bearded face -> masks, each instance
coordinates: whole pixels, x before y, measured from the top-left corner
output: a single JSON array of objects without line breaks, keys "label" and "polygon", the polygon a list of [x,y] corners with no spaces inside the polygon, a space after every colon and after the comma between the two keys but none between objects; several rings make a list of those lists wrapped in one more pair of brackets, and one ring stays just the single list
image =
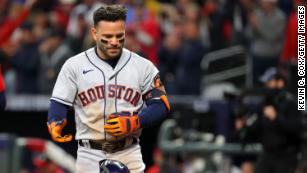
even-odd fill
[{"label": "bearded face", "polygon": [[121,20],[120,20],[112,22],[113,21],[101,21],[94,27],[91,29],[93,39],[96,41],[97,47],[100,54],[101,58],[106,59],[113,59],[117,58],[121,55],[123,47],[124,47],[125,35],[125,22]]}]

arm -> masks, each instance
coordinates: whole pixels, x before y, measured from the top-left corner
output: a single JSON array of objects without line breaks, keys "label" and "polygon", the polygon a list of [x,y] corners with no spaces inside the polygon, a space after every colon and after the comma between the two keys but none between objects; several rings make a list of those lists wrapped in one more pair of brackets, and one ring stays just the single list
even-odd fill
[{"label": "arm", "polygon": [[72,140],[72,135],[66,135],[62,136],[61,133],[67,122],[66,116],[67,116],[68,109],[73,105],[73,103],[77,90],[76,81],[75,83],[76,78],[73,67],[74,67],[68,59],[65,64],[63,66],[59,74],[53,90],[50,106],[48,114],[48,120],[47,124],[49,133],[50,133],[53,140],[57,142],[68,142]]},{"label": "arm", "polygon": [[130,116],[130,114],[120,113],[116,113],[111,115],[109,119],[107,121],[105,126],[104,127],[107,133],[111,134],[113,136],[123,136],[127,134],[132,133],[136,131],[140,128],[144,128],[152,126],[166,118],[170,110],[170,108],[165,92],[162,91],[157,88],[154,88],[154,89],[148,92],[145,97],[145,100],[147,107],[143,109],[141,113]]},{"label": "arm", "polygon": [[168,110],[164,103],[160,100],[153,100],[148,103],[147,102],[147,107],[144,109],[142,111],[139,115],[140,125],[141,128],[144,128],[152,126],[166,118],[169,111]]},{"label": "arm", "polygon": [[62,130],[65,126],[67,122],[67,120],[66,118],[69,107],[69,106],[66,105],[53,100],[51,100],[50,107],[50,108],[48,112],[48,120],[47,122],[48,130],[53,140],[57,142],[68,142],[72,140],[72,135],[70,134],[62,136],[61,134]]},{"label": "arm", "polygon": [[159,74],[153,75],[154,73],[149,77],[145,77],[147,78],[146,82],[147,82],[150,89],[148,89],[143,96],[143,100],[144,100],[147,106],[140,114],[135,114],[131,116],[124,113],[118,113],[112,114],[106,122],[104,128],[106,132],[113,136],[122,136],[133,133],[140,128],[149,127],[163,120],[166,116],[170,110],[170,106],[168,101],[164,87],[160,80]]},{"label": "arm", "polygon": [[167,115],[170,111],[170,107],[166,94],[165,90],[163,85],[153,89],[147,93],[144,97],[145,102],[147,106],[139,115],[140,121],[140,125],[143,129],[145,127],[149,127],[161,121],[166,118]]},{"label": "arm", "polygon": [[4,26],[0,28],[0,46],[6,42],[7,41],[8,41],[11,36],[17,27],[18,27],[25,21],[28,16],[30,11],[37,0],[27,0],[24,5],[22,10],[20,12],[16,19],[13,20],[9,22],[5,23],[5,25]]}]

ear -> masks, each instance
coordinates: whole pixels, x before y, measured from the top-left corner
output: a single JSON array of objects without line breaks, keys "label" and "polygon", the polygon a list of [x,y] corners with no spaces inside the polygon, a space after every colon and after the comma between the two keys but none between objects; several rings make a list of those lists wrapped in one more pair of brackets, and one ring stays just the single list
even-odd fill
[{"label": "ear", "polygon": [[98,40],[97,35],[97,29],[94,27],[92,27],[91,30],[91,34],[93,39],[96,41]]}]

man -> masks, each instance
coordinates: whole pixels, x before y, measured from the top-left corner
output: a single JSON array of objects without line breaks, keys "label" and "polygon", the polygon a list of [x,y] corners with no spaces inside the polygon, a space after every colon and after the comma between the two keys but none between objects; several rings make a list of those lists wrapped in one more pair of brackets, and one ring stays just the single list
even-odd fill
[{"label": "man", "polygon": [[[73,106],[75,111],[76,127],[76,139],[79,145],[77,155],[76,168],[78,173],[84,172],[91,173],[97,173],[99,169],[99,160],[108,159],[120,161],[128,167],[131,173],[140,173],[144,171],[145,167],[142,158],[139,142],[139,138],[142,128],[148,127],[164,119],[170,110],[163,84],[161,84],[157,69],[151,62],[124,48],[125,32],[126,8],[120,5],[111,5],[109,6],[103,6],[96,10],[94,14],[94,25],[91,29],[92,36],[96,43],[95,47],[87,50],[67,60],[63,66],[58,76],[51,99],[50,109],[48,115],[48,128],[53,140],[59,142],[68,142],[72,140],[72,135],[61,135],[62,130],[67,123],[66,116],[69,107]],[[146,103],[147,107],[141,110],[144,102]]]},{"label": "man", "polygon": [[40,61],[38,77],[38,83],[39,93],[50,94],[51,94],[54,84],[57,78],[58,73],[64,63],[69,57],[73,55],[73,54],[69,47],[63,40],[65,34],[63,31],[57,30],[53,28],[49,30],[46,34],[39,47],[39,53]]},{"label": "man", "polygon": [[249,51],[252,57],[252,66],[253,82],[257,87],[261,86],[258,80],[260,76],[264,73],[266,69],[277,66],[279,56],[282,50],[286,20],[286,16],[277,6],[279,0],[260,0],[259,7],[249,14],[248,20],[248,24],[245,30],[245,34],[248,41],[250,45]]},{"label": "man", "polygon": [[20,27],[21,32],[18,38],[20,41],[17,43],[21,46],[16,50],[16,53],[12,56],[8,56],[6,60],[10,65],[16,73],[16,77],[15,82],[16,84],[15,89],[17,94],[37,94],[38,92],[37,82],[40,59],[39,61],[38,48],[39,43],[37,38],[34,33],[34,27],[33,23],[29,22],[24,22]]},{"label": "man", "polygon": [[300,149],[301,142],[300,138],[302,127],[302,119],[301,112],[297,111],[296,98],[285,90],[286,82],[285,78],[279,74],[275,68],[269,68],[260,79],[264,84],[264,93],[265,97],[263,104],[259,105],[259,109],[258,116],[253,116],[246,120],[245,128],[241,127],[245,124],[240,122],[241,125],[235,128],[240,129],[243,138],[246,142],[248,138],[257,139],[263,146],[263,150],[258,159],[256,166],[255,173],[293,173],[295,169],[298,160],[298,156]]}]

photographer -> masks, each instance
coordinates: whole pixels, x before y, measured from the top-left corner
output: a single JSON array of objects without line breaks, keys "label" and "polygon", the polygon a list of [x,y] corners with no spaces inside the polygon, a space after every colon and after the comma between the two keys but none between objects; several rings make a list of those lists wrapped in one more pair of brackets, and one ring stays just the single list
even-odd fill
[{"label": "photographer", "polygon": [[298,155],[300,151],[301,139],[300,140],[302,115],[297,109],[296,101],[295,97],[286,91],[286,81],[284,77],[279,74],[275,68],[269,68],[260,79],[264,86],[262,93],[264,95],[262,103],[258,107],[257,112],[249,118],[243,117],[236,119],[236,129],[241,133],[240,137],[243,142],[249,139],[255,139],[263,145],[263,151],[260,155],[257,162],[255,173],[293,173],[295,169],[298,159]]}]

